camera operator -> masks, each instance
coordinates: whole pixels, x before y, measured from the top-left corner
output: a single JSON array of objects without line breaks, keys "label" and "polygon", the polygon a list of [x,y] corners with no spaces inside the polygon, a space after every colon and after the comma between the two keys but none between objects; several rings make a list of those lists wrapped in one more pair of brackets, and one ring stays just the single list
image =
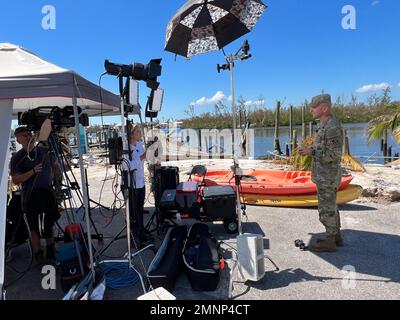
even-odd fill
[{"label": "camera operator", "polygon": [[35,141],[34,137],[27,127],[18,127],[14,132],[17,142],[22,145],[22,149],[12,156],[10,164],[11,177],[14,184],[22,186],[21,194],[23,211],[26,215],[29,226],[31,231],[32,245],[34,256],[37,261],[43,259],[44,255],[40,245],[40,238],[44,238],[47,240],[46,255],[47,259],[54,259],[55,253],[55,246],[52,231],[55,221],[59,219],[59,214],[55,198],[51,187],[52,181],[51,159],[46,148],[35,145]]},{"label": "camera operator", "polygon": [[146,153],[141,138],[141,129],[139,125],[130,124],[130,130],[127,130],[128,134],[130,131],[129,140],[131,155],[131,160],[129,159],[129,155],[125,155],[125,159],[129,164],[129,169],[134,172],[135,178],[133,186],[133,198],[130,204],[130,218],[132,223],[131,227],[141,242],[146,242],[152,239],[151,238],[144,226],[143,219],[144,210],[145,192],[144,166],[144,162],[146,159]]}]

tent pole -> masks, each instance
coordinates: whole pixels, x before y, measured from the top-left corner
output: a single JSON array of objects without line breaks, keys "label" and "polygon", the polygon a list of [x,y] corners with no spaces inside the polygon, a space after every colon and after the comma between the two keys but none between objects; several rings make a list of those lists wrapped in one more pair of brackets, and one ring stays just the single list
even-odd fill
[{"label": "tent pole", "polygon": [[5,300],[5,293],[6,288],[4,286],[4,271],[5,257],[3,253],[5,252],[6,228],[7,193],[8,171],[8,162],[10,154],[8,151],[9,150],[10,139],[7,137],[10,137],[11,121],[13,100],[0,100],[0,122],[6,125],[0,127],[0,136],[4,138],[0,142],[1,146],[1,150],[6,150],[6,152],[2,152],[0,158],[0,164],[3,163],[0,167],[0,300]]},{"label": "tent pole", "polygon": [[[82,146],[79,135],[79,119],[76,93],[77,83],[74,75],[73,80],[74,84],[73,89],[73,94],[72,101],[74,113],[75,125],[77,135],[78,149],[79,159],[79,163],[81,178],[81,182],[83,194],[83,204],[85,211],[85,218],[87,230],[88,244],[90,264],[93,282],[95,281],[94,261],[93,257],[92,244],[91,231],[90,226],[89,209],[88,192],[87,187],[85,183],[86,179],[83,160],[83,155]],[[90,295],[92,293],[89,291]]]},{"label": "tent pole", "polygon": [[4,275],[5,257],[3,253],[5,252],[5,233],[6,217],[7,195],[8,169],[9,151],[9,140],[11,125],[12,110],[13,100],[4,100],[0,102],[0,123],[5,125],[0,127],[0,136],[4,138],[0,142],[0,146],[1,150],[6,150],[6,152],[2,153],[0,157],[0,300],[5,300],[5,296],[4,279]]},{"label": "tent pole", "polygon": [[[8,157],[8,153],[6,153],[2,174],[0,176],[0,209],[1,213],[0,230],[1,239],[0,240],[0,248],[2,253],[6,252],[5,251],[5,230],[6,212],[7,200],[6,202],[7,196],[8,168],[7,161]],[[5,288],[3,288],[4,284],[4,277],[5,255],[1,253],[0,262],[0,300],[5,300]],[[2,215],[4,211],[4,218]],[[9,147],[8,145],[7,151]]]}]

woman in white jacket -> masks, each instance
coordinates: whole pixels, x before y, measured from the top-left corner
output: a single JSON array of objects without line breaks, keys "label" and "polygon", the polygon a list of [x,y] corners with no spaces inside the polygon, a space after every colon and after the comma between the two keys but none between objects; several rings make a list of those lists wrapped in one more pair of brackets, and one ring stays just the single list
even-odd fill
[{"label": "woman in white jacket", "polygon": [[130,209],[131,229],[136,237],[137,236],[141,242],[145,242],[151,239],[143,224],[143,212],[145,197],[144,163],[146,159],[146,153],[141,138],[141,130],[139,126],[131,124],[129,140],[130,145],[131,159],[127,154],[125,158],[129,165],[129,170],[134,172],[133,193],[133,197],[131,197],[129,205]]}]

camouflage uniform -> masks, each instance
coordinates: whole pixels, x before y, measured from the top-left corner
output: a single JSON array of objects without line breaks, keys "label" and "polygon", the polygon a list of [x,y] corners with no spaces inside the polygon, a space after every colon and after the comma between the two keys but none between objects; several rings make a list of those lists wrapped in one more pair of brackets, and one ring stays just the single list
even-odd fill
[{"label": "camouflage uniform", "polygon": [[342,175],[341,167],[341,163],[343,140],[343,133],[341,125],[339,121],[332,116],[325,124],[319,123],[317,127],[316,141],[312,147],[312,181],[317,185],[319,218],[321,222],[325,227],[328,235],[335,235],[339,233],[340,229],[340,218],[336,203],[336,198],[337,190],[340,184]]}]

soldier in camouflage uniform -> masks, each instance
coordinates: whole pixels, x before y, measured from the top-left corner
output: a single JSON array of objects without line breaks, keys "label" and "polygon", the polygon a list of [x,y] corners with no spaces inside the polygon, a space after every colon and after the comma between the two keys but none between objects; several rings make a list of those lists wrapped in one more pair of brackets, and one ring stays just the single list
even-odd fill
[{"label": "soldier in camouflage uniform", "polygon": [[336,198],[337,190],[340,184],[342,175],[341,164],[343,141],[343,133],[341,125],[337,119],[335,119],[331,113],[331,97],[327,94],[322,94],[313,98],[311,104],[311,112],[314,118],[320,120],[317,129],[316,139],[314,145],[310,148],[304,148],[299,151],[301,155],[312,155],[312,180],[317,186],[319,219],[325,227],[327,235],[326,239],[317,241],[316,245],[309,247],[313,251],[336,251],[336,246],[342,246],[343,242],[340,233],[340,217],[336,202]]}]

